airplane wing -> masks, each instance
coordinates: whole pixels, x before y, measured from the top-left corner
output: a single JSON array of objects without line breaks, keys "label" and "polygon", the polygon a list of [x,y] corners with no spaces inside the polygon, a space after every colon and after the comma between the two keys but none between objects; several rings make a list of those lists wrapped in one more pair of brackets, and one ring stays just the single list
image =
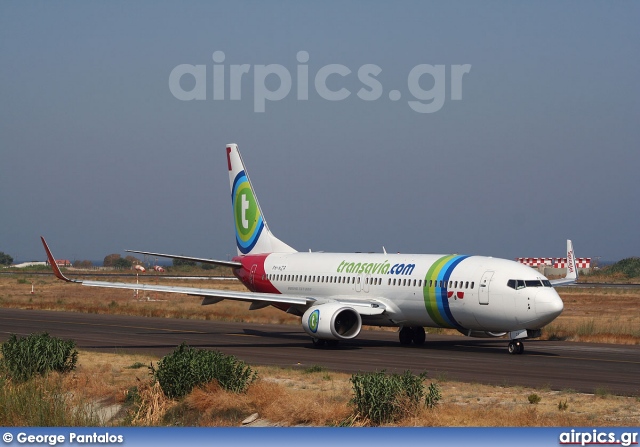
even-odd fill
[{"label": "airplane wing", "polygon": [[204,263],[224,266],[234,268],[240,267],[243,265],[241,263],[233,261],[225,261],[202,258],[191,257],[179,255],[164,254],[158,253],[149,252],[132,250],[124,250],[127,252],[135,253],[154,256],[163,257],[174,259],[199,262]]},{"label": "airplane wing", "polygon": [[[202,305],[214,304],[225,299],[267,304],[285,304],[303,306],[311,306],[318,300],[313,297],[294,295],[286,295],[270,293],[258,293],[247,291],[233,291],[216,289],[198,288],[175,286],[164,286],[160,285],[84,280],[76,280],[67,278],[60,270],[44,238],[41,237],[42,242],[54,274],[59,280],[80,284],[85,286],[137,290],[153,291],[171,293],[177,293],[203,297]],[[331,300],[327,301],[337,301],[354,307],[362,315],[374,315],[383,313],[387,307],[381,301],[373,300],[355,300],[343,301],[339,299]]]},{"label": "airplane wing", "polygon": [[568,285],[577,283],[578,277],[578,272],[575,259],[575,255],[573,247],[571,240],[567,240],[567,275],[563,278],[555,280],[551,280],[550,282],[554,287]]}]

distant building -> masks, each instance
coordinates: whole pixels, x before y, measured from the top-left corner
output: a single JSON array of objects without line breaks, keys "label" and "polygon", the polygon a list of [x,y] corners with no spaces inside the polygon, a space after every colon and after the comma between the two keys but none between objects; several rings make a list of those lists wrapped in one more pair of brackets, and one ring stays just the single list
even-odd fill
[{"label": "distant building", "polygon": [[[567,258],[516,258],[516,261],[525,265],[532,267],[548,266],[549,267],[567,269]],[[591,268],[591,258],[576,258],[576,267],[579,269],[587,269]]]},{"label": "distant building", "polygon": [[[58,266],[61,267],[71,267],[72,265],[72,263],[68,260],[61,259],[55,261]],[[47,260],[47,265],[49,264]]]},{"label": "distant building", "polygon": [[10,267],[21,268],[22,268],[34,266],[44,266],[48,265],[48,262],[43,262],[26,262],[18,264],[13,265]]},{"label": "distant building", "polygon": [[[535,269],[546,276],[565,275],[567,268],[567,258],[516,258],[516,261]],[[591,267],[591,258],[576,258],[576,267],[579,273],[582,274],[590,273]]]}]

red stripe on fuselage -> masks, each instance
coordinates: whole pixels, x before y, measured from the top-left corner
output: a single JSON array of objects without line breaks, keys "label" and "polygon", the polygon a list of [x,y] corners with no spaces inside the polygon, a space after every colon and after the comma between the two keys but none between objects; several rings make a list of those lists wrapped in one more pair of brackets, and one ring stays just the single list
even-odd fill
[{"label": "red stripe on fuselage", "polygon": [[[274,293],[278,294],[282,293],[266,278],[265,266],[265,262],[269,254],[259,254],[257,255],[238,256],[233,258],[233,261],[242,263],[242,267],[233,270],[234,275],[250,290],[257,293]],[[273,306],[281,310],[286,311],[291,305],[274,303]]]},{"label": "red stripe on fuselage", "polygon": [[265,261],[269,254],[259,254],[257,255],[238,256],[233,258],[233,261],[242,263],[242,267],[234,269],[234,274],[247,288],[253,292],[262,293],[280,293],[266,277],[265,273]]}]

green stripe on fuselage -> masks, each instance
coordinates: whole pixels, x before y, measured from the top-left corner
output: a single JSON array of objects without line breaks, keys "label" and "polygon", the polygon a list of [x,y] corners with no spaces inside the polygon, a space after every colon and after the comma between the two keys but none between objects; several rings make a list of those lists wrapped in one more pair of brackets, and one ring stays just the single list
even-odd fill
[{"label": "green stripe on fuselage", "polygon": [[[425,278],[425,285],[423,289],[423,293],[426,310],[433,321],[442,327],[450,328],[452,327],[441,314],[441,313],[438,307],[438,296],[441,289],[437,285],[438,278],[443,267],[451,260],[457,256],[454,255],[447,255],[437,260],[428,271]],[[434,281],[435,287],[429,287],[429,282],[430,280]]]}]

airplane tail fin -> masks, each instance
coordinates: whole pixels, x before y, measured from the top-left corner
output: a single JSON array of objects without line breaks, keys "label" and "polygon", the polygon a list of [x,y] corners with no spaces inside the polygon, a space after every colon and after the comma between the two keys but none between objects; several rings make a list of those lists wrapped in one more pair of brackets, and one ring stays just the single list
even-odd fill
[{"label": "airplane tail fin", "polygon": [[571,240],[567,240],[567,274],[565,279],[569,280],[569,279],[577,281],[578,277],[578,273],[573,245]]},{"label": "airplane tail fin", "polygon": [[285,253],[297,252],[297,251],[277,238],[271,233],[265,220],[239,151],[237,144],[227,144],[226,149],[230,183],[231,195],[235,226],[237,250],[239,255],[280,252]]},{"label": "airplane tail fin", "polygon": [[560,286],[574,284],[578,281],[578,273],[573,245],[571,240],[567,240],[567,273],[565,277],[560,279],[550,281],[553,286]]}]

